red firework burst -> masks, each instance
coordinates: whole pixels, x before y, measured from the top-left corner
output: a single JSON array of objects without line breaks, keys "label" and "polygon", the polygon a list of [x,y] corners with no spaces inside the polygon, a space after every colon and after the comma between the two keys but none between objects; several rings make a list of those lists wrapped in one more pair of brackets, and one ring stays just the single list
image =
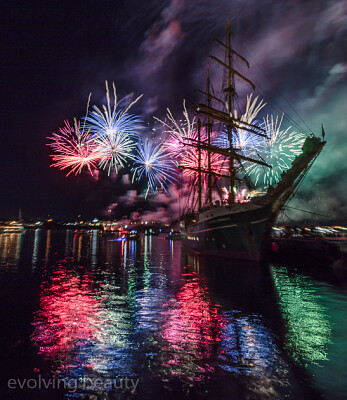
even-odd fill
[{"label": "red firework burst", "polygon": [[70,169],[66,176],[70,175],[72,172],[76,175],[81,172],[84,167],[88,169],[91,175],[93,175],[92,169],[97,169],[98,162],[102,156],[91,136],[88,132],[84,132],[80,130],[80,122],[75,121],[74,126],[71,126],[69,122],[65,120],[65,126],[60,128],[59,129],[59,133],[54,133],[48,139],[53,141],[47,145],[52,148],[55,154],[51,155],[53,162],[51,166],[59,168],[61,170]]}]

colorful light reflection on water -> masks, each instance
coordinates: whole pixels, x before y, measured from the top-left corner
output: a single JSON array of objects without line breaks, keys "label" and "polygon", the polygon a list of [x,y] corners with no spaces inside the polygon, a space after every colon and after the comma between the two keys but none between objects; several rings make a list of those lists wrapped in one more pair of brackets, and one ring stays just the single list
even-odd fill
[{"label": "colorful light reflection on water", "polygon": [[161,348],[162,352],[162,363],[163,371],[169,375],[185,375],[192,381],[199,381],[204,379],[202,373],[213,372],[214,368],[205,361],[218,356],[222,332],[223,321],[223,317],[219,312],[219,306],[213,303],[207,298],[206,288],[200,285],[198,276],[194,273],[189,274],[181,274],[188,280],[183,286],[174,298],[170,299],[167,305],[167,317],[161,328],[161,335],[168,344]]},{"label": "colorful light reflection on water", "polygon": [[[178,377],[181,383],[194,385],[198,382],[208,383],[220,371],[230,374],[245,375],[248,379],[259,380],[260,373],[272,375],[265,367],[279,362],[273,353],[274,344],[270,330],[262,324],[261,316],[248,318],[235,309],[229,311],[223,310],[220,303],[211,299],[207,282],[200,272],[200,259],[190,258],[187,266],[181,255],[180,243],[170,243],[161,238],[146,236],[139,241],[119,241],[102,239],[99,244],[93,231],[88,241],[82,234],[66,235],[65,250],[71,246],[73,258],[59,261],[48,271],[41,286],[40,307],[34,316],[32,340],[41,355],[52,362],[52,370],[64,377],[108,376],[140,376],[144,370],[156,377],[169,381]],[[102,260],[97,260],[97,247],[102,249]],[[89,260],[86,267],[80,264],[86,256]],[[104,268],[95,268],[99,263],[103,264]],[[253,383],[253,390],[260,385]],[[275,380],[270,386],[277,386]]]},{"label": "colorful light reflection on water", "polygon": [[[327,283],[316,280],[309,276],[298,273],[286,267],[271,267],[272,276],[279,299],[279,304],[287,326],[285,345],[289,353],[297,363],[303,364],[314,380],[314,385],[327,394],[329,399],[341,399],[346,398],[347,390],[347,376],[345,372],[347,319],[347,292],[342,288],[338,289]],[[333,270],[328,270],[329,275],[333,276]]]},{"label": "colorful light reflection on water", "polygon": [[82,348],[91,344],[97,340],[97,333],[100,329],[99,316],[101,308],[100,302],[94,298],[91,288],[92,282],[88,276],[79,277],[61,265],[61,268],[57,269],[47,284],[42,286],[40,305],[40,309],[35,315],[35,320],[33,323],[35,330],[32,336],[32,340],[39,345],[39,353],[52,360],[59,360],[59,367],[63,373],[68,369],[77,368],[81,363],[79,352]]},{"label": "colorful light reflection on water", "polygon": [[[312,377],[317,375],[316,387],[329,393],[329,381],[323,377],[333,375],[324,372],[329,366],[336,376],[342,368],[342,351],[337,351],[336,342],[343,349],[343,324],[331,310],[339,304],[342,315],[347,314],[347,298],[340,302],[332,296],[332,288],[314,285],[309,278],[290,273],[284,268],[271,268],[271,286],[264,287],[262,275],[253,270],[232,269],[226,264],[222,274],[216,274],[216,268],[205,260],[183,254],[180,242],[167,241],[162,237],[143,236],[139,241],[115,241],[96,232],[61,232],[38,230],[11,237],[2,237],[1,266],[14,276],[20,273],[21,281],[30,285],[33,276],[39,279],[39,301],[32,318],[31,342],[39,358],[45,361],[45,372],[62,378],[111,377],[138,377],[140,381],[137,398],[228,398],[307,398],[308,388],[302,384],[310,375],[297,379],[305,371],[299,366],[303,362]],[[286,327],[285,336],[273,327],[284,322]],[[75,396],[85,394],[81,387]],[[23,280],[25,270],[30,276]],[[342,382],[338,392],[343,393]],[[281,310],[283,321],[279,321]],[[20,323],[18,310],[16,318]]]},{"label": "colorful light reflection on water", "polygon": [[292,275],[287,272],[285,268],[280,269],[272,268],[272,272],[275,285],[279,295],[279,303],[288,325],[287,339],[286,343],[297,362],[314,362],[323,361],[328,359],[327,348],[331,340],[331,326],[327,307],[321,303],[319,294],[314,286],[309,279],[299,275]]},{"label": "colorful light reflection on water", "polygon": [[10,265],[16,265],[18,261],[20,250],[23,233],[4,233],[0,235],[0,259],[1,265],[7,266]]}]

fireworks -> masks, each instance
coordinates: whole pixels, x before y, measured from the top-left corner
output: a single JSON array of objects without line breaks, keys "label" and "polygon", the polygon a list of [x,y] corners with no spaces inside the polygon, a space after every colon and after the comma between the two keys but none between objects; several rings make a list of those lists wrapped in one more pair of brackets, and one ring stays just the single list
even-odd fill
[{"label": "fireworks", "polygon": [[[233,148],[238,150],[247,155],[249,151],[253,152],[255,147],[256,148],[262,145],[262,137],[246,130],[241,128],[238,128],[232,131]],[[260,111],[265,107],[266,103],[265,103],[257,97],[254,99],[252,99],[252,94],[247,96],[247,101],[245,113],[240,117],[240,121],[244,122],[247,124],[252,125],[252,129],[253,131],[261,133],[258,122],[255,119]],[[222,148],[229,148],[230,144],[227,132],[220,132],[216,138],[214,144]],[[233,117],[237,119],[237,110],[234,110]],[[240,122],[239,125],[243,125]]]},{"label": "fireworks", "polygon": [[[167,122],[154,117],[158,121],[166,128],[166,131],[169,135],[168,139],[163,143],[163,147],[175,157],[179,157],[181,153],[185,151],[185,147],[187,143],[191,143],[192,141],[197,140],[196,123],[195,117],[193,117],[191,121],[185,105],[185,101],[183,101],[183,107],[184,109],[183,113],[184,119],[182,120],[176,121],[169,109],[167,109]],[[201,137],[201,140],[204,140],[204,137]]]},{"label": "fireworks", "polygon": [[93,135],[97,148],[99,154],[101,154],[99,167],[107,170],[109,175],[113,167],[117,174],[120,167],[124,167],[128,160],[133,158],[132,153],[136,146],[135,140],[139,130],[144,128],[140,125],[141,121],[140,118],[134,115],[128,113],[129,109],[143,96],[141,95],[123,110],[117,110],[117,95],[115,85],[113,84],[114,101],[112,107],[108,84],[106,80],[106,91],[107,105],[103,105],[101,109],[93,105],[93,109],[85,119],[86,126]]},{"label": "fireworks", "polygon": [[[199,159],[198,151],[195,147],[191,147],[181,154],[180,165],[183,169],[183,175],[191,179],[194,185],[197,181],[198,177]],[[210,153],[210,161],[211,171],[217,179],[219,175],[226,175],[229,169],[225,157],[218,155],[220,154]],[[200,167],[202,171],[206,174],[208,172],[209,168],[208,152],[205,150],[201,150],[201,154]]]},{"label": "fireworks", "polygon": [[56,167],[62,170],[66,169],[70,169],[66,176],[70,175],[72,172],[76,175],[81,172],[84,167],[88,169],[91,175],[93,175],[92,169],[96,169],[101,156],[94,141],[93,141],[88,131],[87,133],[80,129],[80,122],[75,121],[72,127],[68,121],[64,121],[66,126],[59,128],[59,133],[53,133],[51,137],[47,138],[53,142],[48,144],[56,154],[51,155],[53,162],[51,166]]},{"label": "fireworks", "polygon": [[101,109],[96,106],[93,106],[93,110],[85,117],[86,125],[90,132],[97,137],[106,135],[107,136],[115,136],[120,133],[137,137],[139,129],[143,129],[141,124],[141,120],[138,116],[127,113],[131,107],[139,101],[142,95],[138,97],[123,110],[117,110],[117,106],[122,102],[117,103],[117,95],[115,86],[113,83],[113,93],[114,95],[113,108],[111,102],[110,93],[107,81],[106,82],[106,91],[107,105],[103,105]]},{"label": "fireworks", "polygon": [[108,85],[106,81],[106,91],[107,105],[103,105],[101,109],[94,105],[93,110],[88,115],[90,96],[88,100],[87,112],[82,129],[80,129],[80,123],[75,122],[74,128],[65,120],[65,127],[59,129],[59,134],[53,133],[49,139],[53,142],[48,145],[53,149],[56,154],[52,155],[53,163],[52,165],[61,169],[71,168],[67,176],[72,172],[76,174],[81,172],[85,166],[92,175],[92,170],[99,168],[107,169],[109,175],[113,167],[117,174],[120,167],[124,167],[127,162],[133,158],[133,152],[136,146],[137,135],[139,130],[143,129],[140,118],[127,112],[142,96],[139,97],[125,108],[117,111],[117,97],[115,85],[113,84],[114,101],[112,106]]},{"label": "fireworks", "polygon": [[[232,132],[233,148],[239,151],[243,154],[246,155],[254,151],[254,148],[259,148],[262,144],[262,138],[248,131],[238,129]],[[213,144],[223,149],[227,149],[230,148],[228,133],[223,131],[219,132],[215,139],[214,138]],[[256,132],[262,133],[259,129],[258,121],[254,121],[252,129]]]},{"label": "fireworks", "polygon": [[[126,107],[120,109],[119,105],[124,101],[117,102],[117,95],[115,85],[112,86],[114,99],[111,100],[110,91],[106,81],[106,104],[100,108],[93,106],[92,111],[88,112],[90,97],[83,127],[76,119],[73,126],[68,122],[49,138],[49,145],[53,150],[52,165],[62,170],[68,170],[67,175],[81,173],[84,168],[91,174],[99,168],[107,170],[108,175],[113,168],[117,173],[132,160],[133,182],[148,179],[146,198],[150,190],[162,189],[167,192],[168,186],[176,181],[177,165],[182,168],[182,175],[193,184],[197,183],[199,169],[202,174],[202,184],[206,185],[209,171],[215,179],[227,177],[230,168],[228,159],[223,155],[207,150],[208,134],[207,128],[203,125],[199,133],[196,118],[189,115],[184,101],[183,104],[183,118],[177,121],[168,108],[165,121],[157,119],[165,128],[168,137],[165,142],[157,145],[147,140],[141,141],[138,135],[143,128],[139,117],[129,113],[130,108],[143,96],[138,97]],[[252,177],[256,186],[268,186],[278,182],[282,172],[289,168],[292,161],[300,152],[305,138],[303,134],[281,129],[283,118],[267,116],[261,125],[255,119],[265,105],[263,101],[249,95],[247,99],[245,112],[238,118],[236,109],[230,115],[239,121],[232,131],[233,148],[248,158],[260,158],[272,167],[272,169],[245,161],[244,166],[247,174]],[[210,133],[211,143],[221,148],[229,148],[230,144],[227,132]],[[249,132],[250,127],[256,132],[267,135],[265,137]],[[200,140],[201,145],[200,154],[197,145]]]},{"label": "fireworks", "polygon": [[[235,143],[234,147],[246,154],[250,149],[254,149],[255,147],[259,146],[262,138],[260,136],[239,127],[236,131],[234,138]],[[254,99],[252,99],[252,94],[247,96],[247,101],[245,113],[241,116],[240,121],[244,122],[253,126],[252,128],[255,132],[259,132],[259,127],[257,122],[255,119],[260,111],[265,107],[266,103],[265,103],[257,97]],[[234,113],[234,117],[237,118],[237,112],[235,109]],[[239,124],[242,125],[242,123]]]},{"label": "fireworks", "polygon": [[[197,145],[199,138],[199,134],[195,117],[190,118],[184,102],[183,103],[183,120],[176,121],[169,109],[167,109],[167,122],[155,118],[163,124],[169,136],[162,146],[176,159],[183,171],[183,175],[196,183],[198,175],[199,159]],[[207,150],[201,150],[201,154],[200,167],[202,171],[206,173],[209,169],[209,157],[211,170],[217,178],[220,174],[225,174],[229,171],[224,157],[218,154],[210,153],[210,158]],[[200,130],[200,141],[207,144],[208,136],[206,128],[203,126]]]},{"label": "fireworks", "polygon": [[[247,126],[252,125],[252,130],[259,133],[266,134],[266,138],[252,133],[247,130],[240,128],[234,129],[232,133],[233,148],[239,151],[244,155],[251,158],[260,158],[273,168],[264,167],[258,164],[251,164],[245,161],[246,173],[254,178],[255,185],[266,186],[276,184],[280,179],[281,173],[289,168],[292,161],[301,152],[301,148],[305,138],[303,134],[295,132],[290,132],[291,126],[285,130],[281,129],[283,115],[281,119],[267,116],[260,125],[255,119],[259,113],[266,104],[257,97],[253,100],[251,95],[247,97],[247,103],[245,112],[240,118],[241,123],[246,122]],[[229,148],[230,144],[227,132],[220,132],[213,143],[219,147],[224,148]],[[234,109],[233,117],[237,118],[237,111]]]},{"label": "fireworks", "polygon": [[168,184],[172,183],[176,180],[175,176],[176,172],[173,161],[167,158],[168,154],[166,150],[160,145],[155,146],[152,142],[148,141],[138,143],[136,156],[134,157],[133,180],[140,180],[145,176],[148,180],[148,185],[146,194],[146,198],[149,190],[150,189],[154,191],[161,187],[165,191]]},{"label": "fireworks", "polygon": [[97,150],[100,155],[100,160],[99,164],[100,168],[107,169],[109,175],[113,167],[117,174],[120,167],[124,167],[128,160],[134,158],[132,153],[136,146],[136,142],[133,141],[126,132],[121,131],[116,134],[111,133],[96,137],[94,141],[97,147]]},{"label": "fireworks", "polygon": [[[301,133],[291,132],[291,126],[284,130],[281,129],[283,116],[279,119],[278,117],[268,116],[264,119],[262,126],[266,133],[267,137],[262,140],[262,145],[261,158],[268,164],[272,166],[272,168],[262,167],[257,164],[253,164],[246,167],[247,174],[254,177],[254,182],[256,186],[266,186],[276,184],[280,179],[282,172],[290,168],[291,164],[295,157],[301,153],[301,149],[305,139],[305,135]],[[258,155],[255,149],[254,154]]]}]

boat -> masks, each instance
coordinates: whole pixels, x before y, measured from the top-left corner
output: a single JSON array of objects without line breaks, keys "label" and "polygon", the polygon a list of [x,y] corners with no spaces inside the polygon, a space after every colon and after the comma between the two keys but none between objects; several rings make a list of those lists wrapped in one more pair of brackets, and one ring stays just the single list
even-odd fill
[{"label": "boat", "polygon": [[[251,195],[252,183],[243,166],[244,162],[250,165],[257,164],[265,168],[272,168],[258,153],[256,158],[248,156],[236,146],[234,137],[240,130],[250,135],[268,140],[268,132],[259,125],[249,123],[237,117],[235,111],[236,87],[239,79],[254,90],[255,86],[251,80],[236,70],[236,61],[249,67],[248,61],[231,47],[231,30],[228,24],[226,42],[216,41],[225,50],[225,61],[211,55],[207,55],[222,68],[224,76],[222,93],[224,97],[219,99],[211,87],[209,76],[207,76],[207,92],[200,91],[206,99],[204,103],[194,104],[195,113],[199,116],[197,123],[197,139],[186,138],[186,145],[195,147],[198,157],[197,167],[179,165],[183,169],[187,168],[194,171],[197,176],[196,182],[192,186],[193,200],[185,209],[180,218],[180,227],[184,234],[183,244],[190,250],[196,253],[253,261],[259,261],[269,240],[272,227],[275,223],[279,213],[288,201],[293,197],[304,178],[326,143],[324,139],[325,132],[322,125],[322,140],[312,134],[303,142],[301,153],[296,155],[288,169],[284,171],[278,181],[269,185],[261,192],[254,191],[255,195]],[[227,132],[228,143],[226,147],[218,146],[213,140],[213,131],[215,124],[222,125]],[[211,168],[211,158],[215,154],[225,157],[229,166],[227,175]],[[227,199],[215,200],[213,181],[222,180],[226,181]],[[240,188],[240,183],[248,188],[248,196],[237,196],[237,184]],[[207,166],[202,161],[202,153],[208,154]]]},{"label": "boat", "polygon": [[174,231],[170,231],[168,235],[164,238],[167,240],[183,240],[184,238],[184,233],[180,231],[176,230],[172,230]]},{"label": "boat", "polygon": [[150,229],[145,231],[145,235],[156,236],[160,235],[159,234],[159,231],[156,230],[151,228]]},{"label": "boat", "polygon": [[126,238],[129,240],[139,240],[141,237],[141,233],[136,230],[131,230],[131,231],[126,233]]},{"label": "boat", "polygon": [[21,233],[25,231],[25,227],[22,223],[18,222],[11,222],[11,223],[0,225],[0,233]]}]

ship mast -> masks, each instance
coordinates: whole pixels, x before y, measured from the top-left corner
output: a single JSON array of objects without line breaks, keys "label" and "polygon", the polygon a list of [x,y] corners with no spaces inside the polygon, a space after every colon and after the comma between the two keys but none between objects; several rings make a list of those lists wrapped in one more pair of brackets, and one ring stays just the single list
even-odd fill
[{"label": "ship mast", "polygon": [[[220,111],[212,108],[210,104],[210,97],[208,91],[208,102],[207,106],[203,105],[199,105],[198,110],[210,119],[211,117],[218,120],[226,124],[229,144],[229,178],[230,190],[228,202],[232,205],[235,201],[235,194],[234,190],[235,184],[235,161],[241,158],[236,154],[236,150],[233,146],[233,131],[238,128],[241,128],[254,134],[266,137],[265,132],[261,129],[265,133],[256,132],[253,126],[234,117],[233,112],[235,104],[236,93],[235,82],[235,76],[242,80],[251,86],[254,91],[255,85],[250,80],[233,68],[233,58],[236,57],[249,67],[248,61],[242,56],[231,48],[231,26],[229,21],[227,25],[226,43],[223,43],[218,40],[215,41],[226,50],[225,62],[212,55],[207,56],[223,67],[227,72],[227,86],[223,88],[223,92],[226,93],[226,104],[227,112]],[[250,161],[257,162],[254,160],[248,159]]]},{"label": "ship mast", "polygon": [[[224,90],[227,94],[228,113],[231,114],[234,108],[235,86],[235,79],[234,74],[232,71],[232,66],[233,58],[232,54],[230,50],[231,46],[231,40],[230,36],[231,34],[230,23],[228,23],[227,28],[227,35],[226,40],[227,50],[227,60],[229,68],[228,71],[228,86]],[[232,132],[234,127],[232,125],[228,125],[228,135],[230,150],[229,166],[230,176],[230,185],[229,204],[233,204],[235,200],[234,185],[235,187],[234,170],[234,158],[232,154],[234,153],[233,144]]]},{"label": "ship mast", "polygon": [[[211,159],[211,154],[209,150],[208,153],[208,201],[210,205],[212,202],[212,180]],[[211,107],[210,85],[210,80],[209,69],[208,67],[207,76],[207,103],[208,107]],[[208,117],[206,127],[207,127],[208,139],[208,146],[210,146],[211,142],[211,130],[212,126],[211,122],[210,117]]]},{"label": "ship mast", "polygon": [[197,126],[198,124],[198,159],[198,195],[199,207],[199,211],[202,207],[202,180],[201,161],[201,121],[199,117],[198,121]]},{"label": "ship mast", "polygon": [[[235,201],[235,191],[234,193],[235,182],[240,180],[234,175],[236,174],[235,163],[242,160],[253,163],[259,164],[271,168],[271,166],[261,160],[254,159],[241,154],[233,145],[233,132],[238,129],[249,132],[255,135],[262,137],[267,138],[265,130],[257,125],[257,127],[238,118],[234,115],[235,101],[236,95],[235,78],[239,79],[251,86],[254,91],[255,84],[235,69],[233,63],[235,57],[249,68],[249,63],[244,57],[231,48],[231,27],[229,22],[227,28],[226,43],[216,40],[219,45],[225,49],[225,60],[223,61],[212,55],[208,54],[207,57],[211,59],[222,67],[228,73],[224,83],[223,91],[226,97],[223,101],[215,96],[211,89],[209,68],[207,72],[207,81],[206,92],[199,90],[197,91],[206,96],[206,104],[195,103],[196,111],[207,118],[205,125],[207,132],[207,141],[201,140],[201,121],[199,117],[197,124],[198,137],[197,140],[190,137],[182,138],[187,141],[184,144],[188,146],[192,146],[197,149],[198,159],[198,164],[197,168],[184,166],[183,168],[198,172],[198,203],[199,211],[202,207],[202,174],[207,175],[208,183],[208,191],[206,202],[212,204],[212,177],[219,178],[226,178],[229,180],[230,192],[228,201],[231,206]],[[221,123],[226,127],[228,136],[229,148],[221,148],[211,143],[212,126],[214,121]],[[211,153],[219,154],[226,157],[229,161],[229,174],[226,175],[218,173],[212,169],[211,160]],[[207,151],[207,168],[202,166],[202,160],[201,151]],[[212,101],[217,101],[219,105],[219,109],[212,106]],[[222,104],[225,109],[220,109]]]}]

